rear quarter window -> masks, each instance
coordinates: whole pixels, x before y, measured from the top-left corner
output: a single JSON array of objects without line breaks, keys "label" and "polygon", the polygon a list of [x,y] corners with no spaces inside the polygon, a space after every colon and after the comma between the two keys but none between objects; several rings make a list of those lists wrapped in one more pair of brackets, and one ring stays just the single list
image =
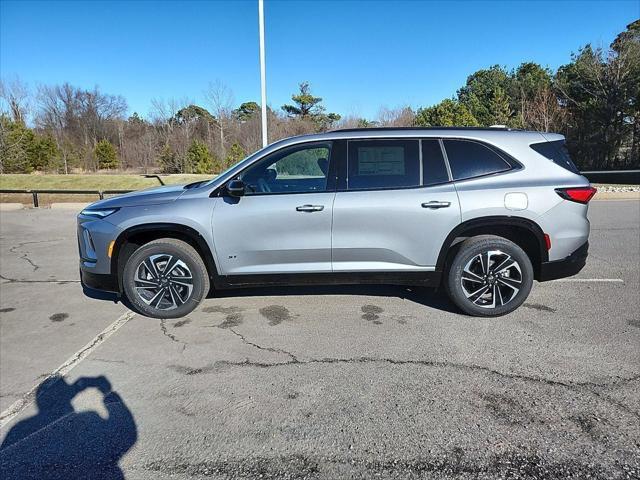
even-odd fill
[{"label": "rear quarter window", "polygon": [[474,141],[466,140],[443,140],[445,148],[454,180],[462,180],[506,171],[511,169],[511,165],[496,151],[485,145]]},{"label": "rear quarter window", "polygon": [[565,141],[561,140],[556,141],[537,143],[530,145],[533,150],[542,155],[556,164],[574,173],[579,173],[579,171],[573,162],[566,147]]}]

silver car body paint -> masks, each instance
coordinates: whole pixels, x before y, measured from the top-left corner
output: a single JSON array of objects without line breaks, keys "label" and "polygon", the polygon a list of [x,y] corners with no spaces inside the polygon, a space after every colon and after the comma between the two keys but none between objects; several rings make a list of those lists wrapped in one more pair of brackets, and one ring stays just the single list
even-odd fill
[{"label": "silver car body paint", "polygon": [[[551,238],[550,260],[564,259],[588,240],[589,230],[586,205],[565,200],[555,193],[554,188],[590,185],[588,180],[557,165],[530,148],[530,144],[564,139],[561,135],[532,132],[496,130],[417,130],[406,130],[380,130],[340,131],[289,138],[275,143],[252,155],[212,180],[187,189],[181,186],[160,187],[103,200],[90,205],[92,209],[118,208],[116,212],[103,219],[78,215],[78,237],[82,270],[97,274],[113,274],[107,252],[109,243],[130,227],[156,223],[182,225],[197,231],[210,249],[219,274],[230,275],[269,273],[352,272],[369,271],[433,271],[441,248],[448,234],[461,222],[488,216],[505,216],[525,218],[538,224]],[[310,142],[352,139],[373,139],[440,138],[472,139],[494,146],[517,160],[523,167],[508,172],[428,187],[383,190],[351,191],[245,196],[237,200],[209,195],[254,162],[285,147]],[[515,194],[526,195],[526,207],[521,209],[506,208],[505,197]],[[302,205],[323,205],[322,211],[298,212],[295,208]],[[447,208],[431,209],[420,206],[430,201],[450,203]]]}]

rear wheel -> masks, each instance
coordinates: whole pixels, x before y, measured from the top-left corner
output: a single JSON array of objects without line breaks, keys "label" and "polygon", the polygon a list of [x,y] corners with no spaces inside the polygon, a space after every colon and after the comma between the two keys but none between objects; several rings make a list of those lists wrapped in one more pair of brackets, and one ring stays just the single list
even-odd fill
[{"label": "rear wheel", "polygon": [[527,298],[532,287],[534,274],[530,259],[518,245],[504,238],[490,235],[484,235],[471,238],[463,242],[449,266],[446,282],[447,291],[452,301],[467,314],[486,317],[504,315],[518,308]]},{"label": "rear wheel", "polygon": [[209,279],[206,267],[196,250],[185,242],[175,239],[166,238],[152,241],[138,248],[128,259],[123,272],[123,287],[127,298],[135,310],[144,315],[155,318],[178,318],[186,315],[196,308],[209,291]]}]

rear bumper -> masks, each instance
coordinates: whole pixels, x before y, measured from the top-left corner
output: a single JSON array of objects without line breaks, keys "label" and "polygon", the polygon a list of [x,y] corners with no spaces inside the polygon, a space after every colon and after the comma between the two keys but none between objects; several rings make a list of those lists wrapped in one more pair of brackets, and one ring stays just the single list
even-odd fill
[{"label": "rear bumper", "polygon": [[538,280],[541,282],[572,276],[580,272],[585,265],[588,254],[588,242],[585,242],[584,244],[567,257],[563,259],[555,261],[545,262],[541,263],[540,274]]}]

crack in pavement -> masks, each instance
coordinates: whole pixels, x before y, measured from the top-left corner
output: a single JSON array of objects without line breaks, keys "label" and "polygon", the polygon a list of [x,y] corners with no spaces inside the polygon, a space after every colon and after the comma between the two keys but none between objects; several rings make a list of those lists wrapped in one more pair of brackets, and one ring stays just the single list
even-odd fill
[{"label": "crack in pavement", "polygon": [[251,341],[247,340],[245,336],[241,334],[232,328],[226,329],[230,331],[235,335],[241,339],[243,343],[247,344],[260,350],[283,354],[288,356],[291,360],[287,364],[291,364],[306,363],[300,361],[295,355],[287,351],[280,349],[272,347],[264,347]]},{"label": "crack in pavement", "polygon": [[414,365],[438,368],[450,368],[458,370],[464,370],[484,373],[512,380],[518,380],[531,383],[543,384],[548,386],[565,388],[578,393],[587,392],[615,406],[640,420],[640,413],[632,409],[626,405],[599,392],[592,390],[596,388],[608,388],[621,386],[639,380],[640,374],[628,378],[622,377],[607,383],[583,382],[566,382],[538,377],[512,373],[506,373],[483,366],[426,360],[399,360],[387,358],[362,357],[348,358],[333,358],[327,357],[319,359],[300,360],[292,352],[272,347],[265,347],[250,341],[243,335],[233,329],[228,329],[245,343],[260,350],[283,354],[288,356],[291,360],[284,362],[269,363],[251,361],[247,359],[241,362],[235,362],[224,360],[215,362],[216,367],[227,366],[263,368],[276,368],[284,366],[297,365],[330,364],[356,364],[383,363],[393,365]]},{"label": "crack in pavement", "polygon": [[[289,361],[272,363],[251,361],[247,359],[241,362],[221,360],[205,369],[196,369],[191,373],[206,373],[213,372],[219,367],[228,366],[262,368],[275,368],[294,365],[333,364],[353,364],[384,363],[392,365],[414,365],[438,368],[449,368],[461,370],[480,372],[508,379],[568,389],[577,393],[589,393],[639,419],[640,413],[621,402],[593,389],[606,389],[622,386],[640,379],[640,373],[629,377],[619,377],[612,381],[601,383],[587,381],[583,382],[566,382],[539,377],[513,373],[506,373],[479,365],[427,360],[399,360],[387,358],[362,357],[350,358],[313,358],[306,360],[301,360],[294,354],[289,351],[279,348],[263,346],[248,339],[234,328],[222,326],[226,324],[210,325],[212,327],[230,331],[244,343],[259,350],[286,355]],[[177,338],[167,330],[165,320],[161,320],[162,333],[175,342],[183,344],[183,353],[187,344]]]},{"label": "crack in pavement", "polygon": [[160,328],[163,335],[170,339],[172,341],[178,343],[182,345],[182,348],[181,353],[185,353],[184,352],[187,346],[187,343],[179,339],[174,335],[167,330],[166,321],[168,319],[161,319],[160,322]]},{"label": "crack in pavement", "polygon": [[[9,252],[14,253],[12,254],[20,255],[17,250],[20,249],[26,245],[46,243],[49,243],[58,241],[62,241],[64,239],[50,239],[52,240],[31,241],[25,242],[21,242],[9,248]],[[30,252],[26,252],[22,254],[19,258],[26,261],[32,266],[34,271],[38,270],[41,267],[29,257]]]}]

